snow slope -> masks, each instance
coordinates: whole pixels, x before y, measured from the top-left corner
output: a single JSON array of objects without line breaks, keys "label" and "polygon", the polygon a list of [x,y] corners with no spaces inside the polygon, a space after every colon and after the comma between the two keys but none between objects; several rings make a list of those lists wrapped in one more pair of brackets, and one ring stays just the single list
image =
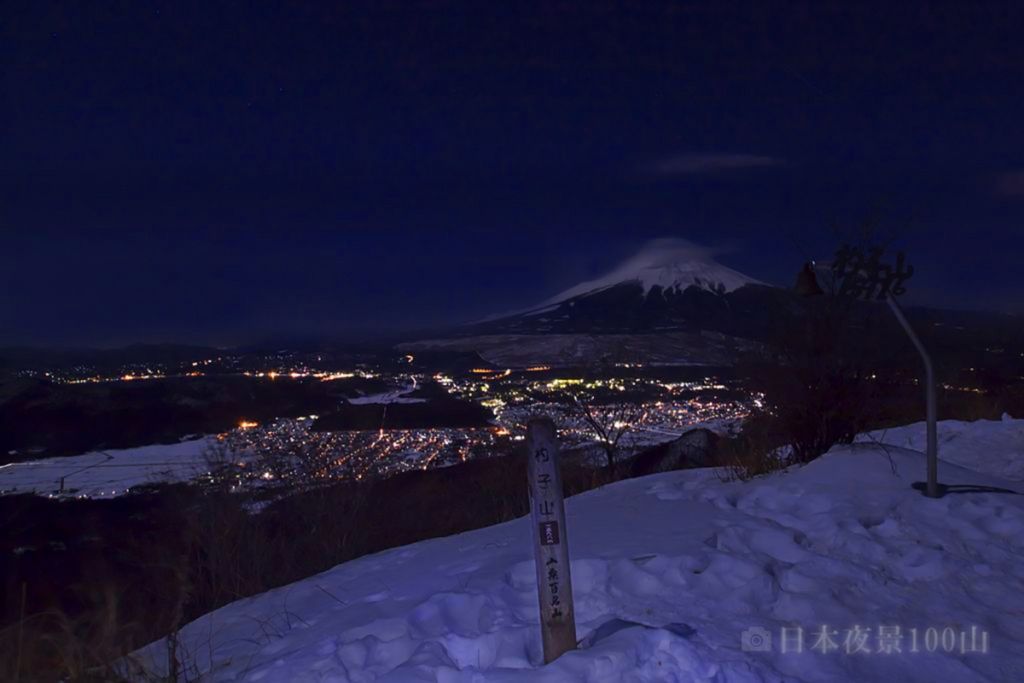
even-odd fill
[{"label": "snow slope", "polygon": [[[1014,420],[1007,415],[1000,421],[979,420],[974,422],[954,421],[941,421],[938,426],[938,449],[939,459],[957,464],[968,469],[996,474],[1013,481],[1024,481],[1024,420]],[[926,449],[926,427],[924,421],[888,430],[881,430],[864,436],[859,440],[877,442],[922,451]]]},{"label": "snow slope", "polygon": [[65,495],[103,498],[121,495],[133,486],[150,483],[188,481],[206,473],[210,469],[202,454],[215,437],[204,437],[174,444],[160,444],[134,448],[92,452],[76,456],[49,458],[0,466],[0,494],[36,493],[46,495],[58,495],[61,477],[65,479]]},{"label": "snow slope", "polygon": [[[579,637],[590,645],[541,667],[535,579],[527,518],[363,557],[294,584],[226,606],[186,626],[180,637],[193,673],[208,681],[440,681],[444,682],[583,681],[710,681],[736,683],[787,681],[1024,681],[1024,497],[976,492],[929,500],[909,488],[926,467],[920,451],[856,443],[836,450],[810,464],[748,482],[721,482],[713,469],[672,472],[614,484],[568,500],[568,529]],[[981,423],[946,443],[946,457],[957,451],[983,470],[979,451],[1024,457],[1021,442],[1004,423]],[[945,483],[1015,486],[1003,478],[944,463],[940,472]],[[157,642],[136,653],[133,660],[156,672],[165,665],[166,651]],[[744,651],[742,633],[760,627],[774,639],[768,651]],[[781,627],[806,630],[803,652],[780,652]],[[881,653],[878,626],[899,627],[901,652]],[[958,637],[951,653],[923,642],[928,628]],[[815,635],[824,626],[839,648],[825,653],[815,650]],[[970,638],[960,653],[958,634],[973,629],[975,650],[987,634],[986,652],[972,651]],[[869,638],[849,637],[870,628]]]}]

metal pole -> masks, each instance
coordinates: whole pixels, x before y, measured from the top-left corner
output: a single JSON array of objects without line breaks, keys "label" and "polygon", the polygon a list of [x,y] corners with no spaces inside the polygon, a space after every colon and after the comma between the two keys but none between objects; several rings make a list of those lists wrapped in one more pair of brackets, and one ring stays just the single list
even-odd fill
[{"label": "metal pole", "polygon": [[886,299],[895,316],[921,356],[925,370],[926,411],[927,419],[927,481],[925,495],[932,498],[940,497],[937,475],[937,424],[936,393],[933,367],[931,359],[923,344],[909,323],[899,305],[891,294],[887,294]]},{"label": "metal pole", "polygon": [[554,423],[548,417],[529,420],[526,438],[531,522],[538,583],[538,593],[544,662],[548,664],[577,645],[562,484]]}]

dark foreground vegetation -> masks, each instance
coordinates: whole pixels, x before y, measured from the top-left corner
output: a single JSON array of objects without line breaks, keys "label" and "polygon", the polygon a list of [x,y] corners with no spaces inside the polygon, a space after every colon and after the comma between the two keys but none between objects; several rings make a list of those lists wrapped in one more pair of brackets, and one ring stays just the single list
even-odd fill
[{"label": "dark foreground vegetation", "polygon": [[[371,483],[337,485],[280,499],[253,514],[252,499],[222,491],[182,485],[153,488],[113,500],[57,501],[32,496],[0,497],[0,522],[5,530],[0,546],[4,567],[2,627],[0,634],[0,680],[57,680],[111,680],[110,662],[221,605],[315,574],[346,560],[380,550],[513,519],[527,512],[525,460],[520,456],[484,459],[441,470],[415,471]],[[608,473],[570,465],[565,470],[566,492],[578,493],[610,481]]]}]

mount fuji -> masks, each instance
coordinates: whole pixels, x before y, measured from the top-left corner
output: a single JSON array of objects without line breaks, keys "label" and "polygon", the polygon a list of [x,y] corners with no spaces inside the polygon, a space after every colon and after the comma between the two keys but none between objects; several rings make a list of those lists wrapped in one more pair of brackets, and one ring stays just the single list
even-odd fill
[{"label": "mount fuji", "polygon": [[766,330],[772,317],[793,300],[789,291],[763,283],[717,262],[709,250],[680,239],[662,239],[651,242],[603,276],[580,283],[532,307],[480,320],[438,338],[400,345],[407,351],[447,350],[476,352],[488,361],[505,368],[536,364],[573,365],[624,353],[664,364],[732,364],[737,351],[748,349]]},{"label": "mount fuji", "polygon": [[737,314],[746,321],[757,321],[765,309],[765,299],[774,299],[773,310],[785,292],[716,262],[711,251],[680,239],[660,239],[651,242],[605,275],[576,285],[532,307],[487,319],[469,327],[475,332],[554,333],[629,333],[663,331],[695,331],[710,330],[746,336],[755,329],[737,322]]},{"label": "mount fuji", "polygon": [[591,295],[615,286],[635,283],[641,286],[646,297],[656,289],[661,292],[682,292],[690,286],[720,294],[728,293],[750,284],[760,285],[764,283],[718,263],[714,260],[710,251],[679,239],[660,239],[649,243],[635,255],[604,276],[597,279],[581,283],[559,294],[540,305],[540,308]]}]

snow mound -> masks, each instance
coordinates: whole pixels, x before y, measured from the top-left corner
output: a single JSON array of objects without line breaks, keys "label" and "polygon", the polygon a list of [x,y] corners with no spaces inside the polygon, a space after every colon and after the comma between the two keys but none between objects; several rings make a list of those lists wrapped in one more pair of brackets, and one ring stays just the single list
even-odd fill
[{"label": "snow mound", "polygon": [[[838,448],[812,463],[747,482],[724,482],[716,469],[671,472],[613,484],[570,499],[566,507],[579,649],[542,666],[529,519],[524,519],[366,556],[294,584],[223,607],[185,627],[179,638],[193,677],[208,681],[366,681],[521,682],[713,681],[719,683],[843,681],[1002,682],[1021,679],[1024,664],[1024,496],[975,492],[928,500],[910,487],[926,470],[923,454],[909,448],[863,443]],[[988,471],[980,451],[1014,452],[1024,458],[1024,446],[1011,431],[985,422],[966,429],[946,424],[960,435],[944,444],[947,459],[972,459],[974,470],[947,463],[940,467],[941,482],[1012,488],[1017,485]],[[156,642],[135,654],[134,660],[157,674],[166,666],[166,648]],[[880,634],[900,628],[899,651],[885,650]],[[814,649],[819,630],[826,634],[824,652]],[[949,631],[955,642],[925,636]],[[794,640],[798,628],[802,638],[799,653]]]},{"label": "snow mound", "polygon": [[[968,469],[996,474],[1009,480],[1024,482],[1024,420],[1015,420],[1005,415],[1001,421],[980,420],[972,422],[947,420],[938,424],[938,454],[940,460],[954,463]],[[894,445],[921,451],[926,450],[926,422],[921,422],[886,430],[881,430],[862,436],[860,440]]]},{"label": "snow mound", "polygon": [[718,263],[712,257],[711,251],[680,239],[659,239],[649,243],[635,255],[604,276],[597,279],[581,283],[540,304],[538,308],[548,307],[579,296],[593,293],[622,283],[639,282],[647,295],[655,285],[666,291],[671,290],[681,291],[691,286],[713,291],[731,292],[747,284],[764,284],[759,281]]}]

